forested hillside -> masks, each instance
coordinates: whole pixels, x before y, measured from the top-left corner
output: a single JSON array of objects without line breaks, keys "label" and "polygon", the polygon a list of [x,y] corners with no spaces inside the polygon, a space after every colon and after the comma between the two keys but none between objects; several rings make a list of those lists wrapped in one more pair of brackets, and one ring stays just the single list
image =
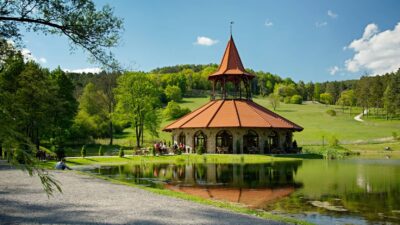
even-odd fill
[{"label": "forested hillside", "polygon": [[[83,144],[88,143],[97,138],[109,138],[109,144],[113,145],[113,136],[119,134],[126,128],[130,127],[134,130],[136,141],[135,146],[142,147],[145,134],[150,135],[154,138],[158,137],[162,118],[175,119],[189,112],[188,108],[182,108],[179,103],[183,97],[200,96],[208,96],[211,87],[208,76],[218,69],[216,64],[202,65],[181,65],[159,68],[147,73],[143,72],[110,73],[102,72],[98,74],[84,73],[68,73],[58,69],[50,71],[33,62],[25,62],[19,53],[8,58],[5,62],[0,73],[1,105],[2,123],[11,126],[38,149],[43,144],[49,146],[61,146],[69,144]],[[304,101],[313,101],[325,104],[335,104],[349,108],[357,106],[369,110],[370,114],[387,120],[398,119],[400,111],[400,71],[379,76],[365,76],[358,80],[349,80],[318,83],[297,81],[267,72],[247,70],[257,75],[251,85],[253,97],[267,98],[273,108],[277,107],[280,102],[300,104]],[[0,143],[7,143],[4,137]]]}]

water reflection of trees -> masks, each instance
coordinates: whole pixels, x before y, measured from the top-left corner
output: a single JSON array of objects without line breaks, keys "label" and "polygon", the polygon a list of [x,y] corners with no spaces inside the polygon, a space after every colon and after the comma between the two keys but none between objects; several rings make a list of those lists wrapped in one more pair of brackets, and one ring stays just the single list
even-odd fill
[{"label": "water reflection of trees", "polygon": [[173,184],[182,184],[196,186],[213,186],[218,185],[222,186],[254,188],[267,187],[273,188],[277,187],[288,186],[298,187],[302,184],[294,182],[294,176],[302,162],[297,160],[296,162],[286,163],[254,164],[164,164],[144,164],[132,165],[112,166],[102,167],[96,170],[100,174],[110,176],[119,179],[128,179],[137,182],[143,179],[155,179]]}]

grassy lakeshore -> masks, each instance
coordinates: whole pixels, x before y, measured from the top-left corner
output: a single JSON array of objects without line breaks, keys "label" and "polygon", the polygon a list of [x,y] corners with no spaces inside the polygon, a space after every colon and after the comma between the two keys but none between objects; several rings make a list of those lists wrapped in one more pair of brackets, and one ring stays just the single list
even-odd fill
[{"label": "grassy lakeshore", "polygon": [[187,155],[175,155],[153,156],[132,156],[120,157],[116,156],[102,157],[87,157],[83,158],[79,157],[73,158],[67,158],[67,163],[70,165],[92,165],[127,164],[134,163],[132,164],[143,163],[177,163],[175,164],[184,163],[218,163],[222,164],[229,163],[244,163],[248,164],[278,162],[287,161],[300,160],[300,159],[277,157],[262,155],[231,155],[227,154],[223,155],[211,154],[198,155],[194,154],[189,154]]}]

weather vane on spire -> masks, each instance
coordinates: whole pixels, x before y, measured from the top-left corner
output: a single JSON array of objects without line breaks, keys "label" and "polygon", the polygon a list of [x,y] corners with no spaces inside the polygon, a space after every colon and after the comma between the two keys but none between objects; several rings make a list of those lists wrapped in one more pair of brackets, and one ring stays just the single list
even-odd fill
[{"label": "weather vane on spire", "polygon": [[234,21],[230,21],[230,34],[232,37],[232,26],[234,23]]}]

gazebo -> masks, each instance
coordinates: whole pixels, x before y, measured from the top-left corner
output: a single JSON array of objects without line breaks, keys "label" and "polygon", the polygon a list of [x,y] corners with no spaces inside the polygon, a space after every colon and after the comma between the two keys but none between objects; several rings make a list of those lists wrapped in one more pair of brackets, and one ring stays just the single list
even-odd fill
[{"label": "gazebo", "polygon": [[256,153],[260,154],[275,153],[284,153],[297,151],[294,148],[292,139],[294,131],[303,131],[302,127],[267,109],[252,101],[251,90],[251,81],[255,76],[245,70],[236,47],[232,36],[231,36],[220,65],[217,71],[207,77],[212,83],[212,89],[211,100],[206,104],[170,124],[163,129],[163,131],[172,132],[173,143],[182,144],[186,146],[186,152],[194,153],[201,145],[206,153],[224,153],[243,154]]}]

